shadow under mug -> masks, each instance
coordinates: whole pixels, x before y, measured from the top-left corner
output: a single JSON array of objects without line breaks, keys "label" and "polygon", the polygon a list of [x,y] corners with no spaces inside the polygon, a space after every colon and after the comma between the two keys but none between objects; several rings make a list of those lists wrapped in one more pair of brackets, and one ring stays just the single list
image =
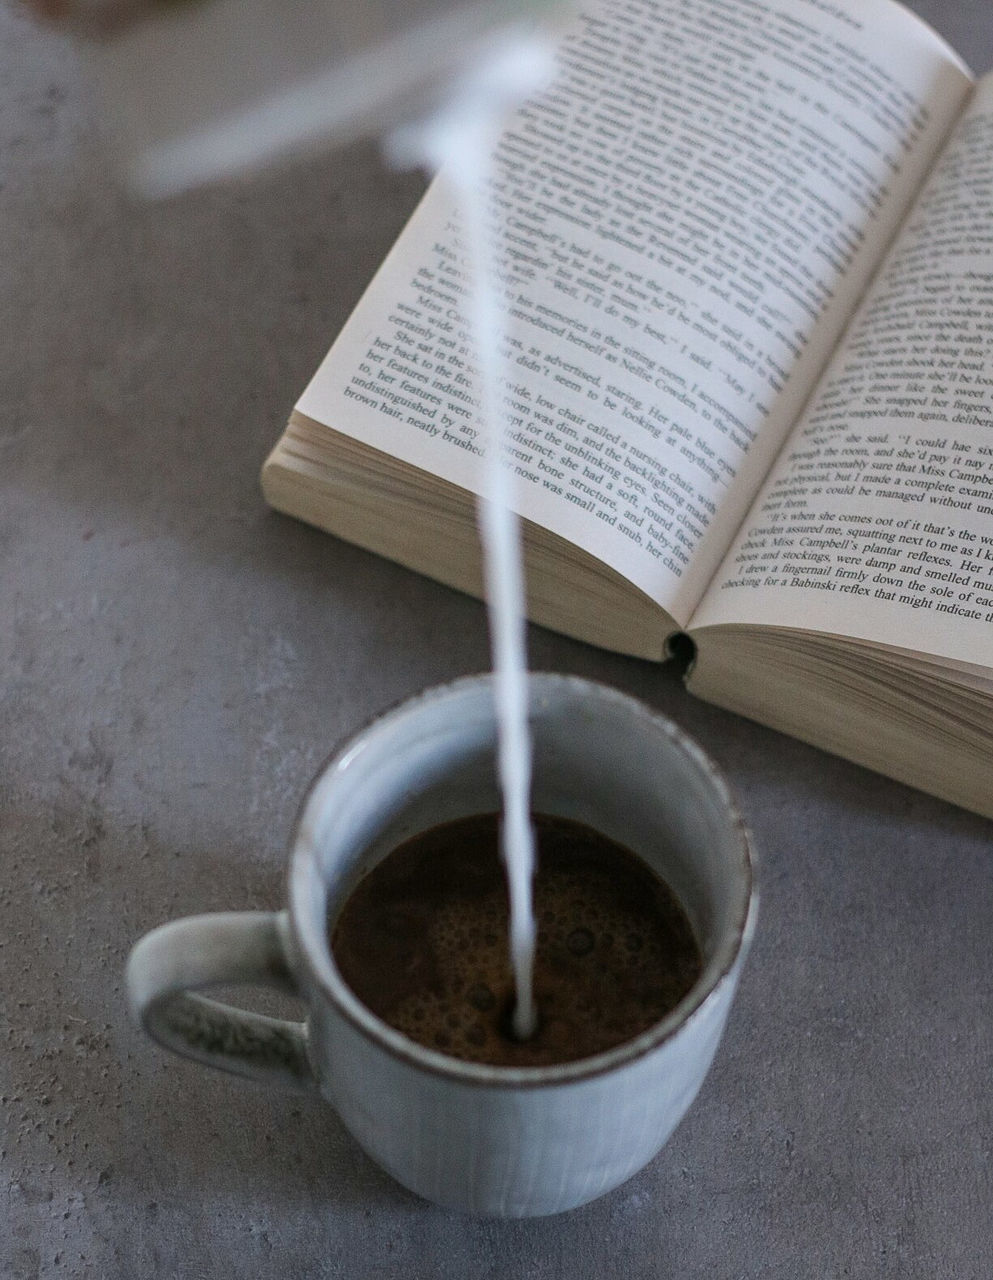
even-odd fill
[{"label": "shadow under mug", "polygon": [[[342,982],[327,941],[327,924],[361,875],[404,840],[437,824],[500,807],[495,765],[496,732],[490,676],[470,677],[420,694],[376,719],[336,753],[316,778],[303,804],[291,844],[288,910],[194,916],[158,927],[135,946],[127,966],[131,1010],[150,1035],[167,1048],[215,1067],[324,1096],[368,1154],[401,1183],[431,1201],[468,1212],[513,1217],[549,1214],[578,1206],[616,1187],[654,1158],[695,1097],[716,1052],[756,920],[755,864],[744,825],[723,781],[699,748],[664,717],[618,691],[574,677],[532,673],[527,679],[534,758],[533,809],[586,823],[638,854],[674,887],[693,924],[705,963],[696,985],[670,1014],[640,1036],[598,1056],[558,1065],[517,1069],[460,1061],[415,1043],[371,1014]],[[271,984],[302,996],[308,1017],[299,1024],[246,1012],[194,993],[197,988],[230,983]]]}]

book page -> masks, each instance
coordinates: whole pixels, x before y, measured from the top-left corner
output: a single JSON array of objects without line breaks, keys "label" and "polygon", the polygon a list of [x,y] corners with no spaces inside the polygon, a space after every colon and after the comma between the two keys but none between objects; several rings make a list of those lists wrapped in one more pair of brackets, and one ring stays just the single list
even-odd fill
[{"label": "book page", "polygon": [[[613,0],[584,15],[562,44],[559,77],[548,92],[513,115],[499,145],[493,193],[504,227],[500,282],[508,310],[502,397],[511,430],[506,462],[515,475],[518,512],[598,556],[684,624],[709,580],[968,89],[970,76],[932,31],[889,0],[722,0],[690,6],[678,0]],[[302,413],[478,494],[482,448],[473,355],[463,315],[473,269],[461,244],[452,196],[442,176],[432,187],[296,408]]]},{"label": "book page", "polygon": [[993,77],[983,79],[806,415],[788,445],[692,624],[698,626],[735,622],[810,628],[847,635],[987,668],[993,661]]}]

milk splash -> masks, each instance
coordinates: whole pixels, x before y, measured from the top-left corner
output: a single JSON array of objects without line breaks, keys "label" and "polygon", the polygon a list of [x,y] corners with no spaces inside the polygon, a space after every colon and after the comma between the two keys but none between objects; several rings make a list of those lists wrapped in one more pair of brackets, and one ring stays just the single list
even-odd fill
[{"label": "milk splash", "polygon": [[510,898],[510,949],[516,990],[512,1026],[517,1038],[529,1038],[538,1026],[533,997],[533,969],[537,929],[533,909],[534,838],[530,818],[531,748],[527,711],[524,581],[519,517],[512,507],[513,481],[502,455],[508,426],[499,393],[504,311],[497,271],[496,235],[487,198],[493,151],[502,123],[509,110],[549,82],[553,65],[551,49],[539,36],[517,32],[494,49],[455,86],[442,108],[426,121],[396,131],[386,145],[390,157],[403,163],[423,163],[433,170],[443,164],[455,187],[474,276],[469,293],[470,321],[480,379],[480,413],[485,451],[484,496],[477,502],[491,643],[498,738],[498,764],[503,811],[501,838]]}]

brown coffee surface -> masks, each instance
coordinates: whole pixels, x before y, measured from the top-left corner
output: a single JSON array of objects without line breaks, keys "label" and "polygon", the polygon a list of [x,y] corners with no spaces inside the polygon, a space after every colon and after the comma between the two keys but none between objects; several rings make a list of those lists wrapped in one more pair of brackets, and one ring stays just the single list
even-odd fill
[{"label": "brown coffee surface", "polygon": [[537,1066],[583,1059],[627,1041],[655,1024],[687,994],[702,970],[701,954],[685,912],[671,888],[636,855],[582,823],[535,814],[537,865],[533,896],[538,927],[534,990],[540,1026],[526,1042],[514,1039],[509,1026],[513,990],[508,941],[509,914],[505,873],[498,849],[498,815],[485,813],[438,826],[400,845],[359,882],[330,929],[331,949],[342,977],[361,1001],[386,1023],[425,1046],[461,1059],[511,1067]]}]

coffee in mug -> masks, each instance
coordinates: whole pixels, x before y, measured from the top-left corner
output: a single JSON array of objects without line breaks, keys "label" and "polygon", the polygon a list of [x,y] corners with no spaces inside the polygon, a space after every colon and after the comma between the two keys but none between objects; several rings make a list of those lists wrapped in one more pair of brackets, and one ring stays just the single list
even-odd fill
[{"label": "coffee in mug", "polygon": [[378,1018],[422,1045],[463,1060],[508,1067],[542,1066],[588,1058],[637,1037],[673,1010],[699,977],[703,959],[686,912],[664,879],[629,850],[584,823],[549,815],[533,815],[537,862],[533,891],[538,932],[533,985],[539,1025],[528,1039],[516,1038],[511,1021],[514,993],[509,944],[509,898],[499,847],[499,814],[489,812],[441,824],[408,839],[365,874],[329,923],[329,944],[340,973],[353,992]]}]

